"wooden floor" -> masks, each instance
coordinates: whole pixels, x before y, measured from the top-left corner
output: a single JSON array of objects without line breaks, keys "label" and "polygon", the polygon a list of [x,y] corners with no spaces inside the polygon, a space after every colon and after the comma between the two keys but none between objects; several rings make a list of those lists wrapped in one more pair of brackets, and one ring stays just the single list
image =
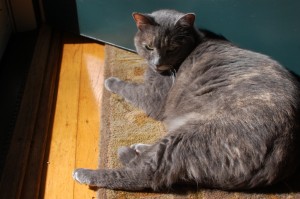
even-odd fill
[{"label": "wooden floor", "polygon": [[96,198],[96,192],[91,190],[87,186],[76,183],[72,178],[72,173],[75,168],[97,168],[98,164],[100,135],[100,114],[103,88],[104,62],[104,45],[95,42],[81,37],[63,33],[44,24],[39,30],[24,88],[19,112],[17,116],[4,166],[0,176],[0,198],[11,199],[57,199],[83,199]]},{"label": "wooden floor", "polygon": [[49,157],[47,159],[47,167],[45,179],[43,180],[45,184],[42,193],[39,198],[53,199],[57,198],[72,199],[77,199],[96,198],[96,192],[91,190],[86,185],[81,185],[73,181],[72,176],[72,171],[76,168],[97,168],[98,162],[98,149],[100,126],[100,112],[103,84],[104,46],[100,44],[92,43],[66,43],[63,47],[62,58],[57,97],[52,134],[50,145]]}]

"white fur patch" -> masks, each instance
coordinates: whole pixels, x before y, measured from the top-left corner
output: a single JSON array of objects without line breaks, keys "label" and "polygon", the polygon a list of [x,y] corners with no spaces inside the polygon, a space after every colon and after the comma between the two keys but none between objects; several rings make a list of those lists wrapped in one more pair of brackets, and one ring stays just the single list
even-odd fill
[{"label": "white fur patch", "polygon": [[169,131],[173,131],[177,129],[182,126],[191,121],[195,121],[200,119],[204,117],[202,115],[198,113],[193,112],[191,113],[190,113],[174,118],[167,121],[165,121],[165,125],[168,130]]}]

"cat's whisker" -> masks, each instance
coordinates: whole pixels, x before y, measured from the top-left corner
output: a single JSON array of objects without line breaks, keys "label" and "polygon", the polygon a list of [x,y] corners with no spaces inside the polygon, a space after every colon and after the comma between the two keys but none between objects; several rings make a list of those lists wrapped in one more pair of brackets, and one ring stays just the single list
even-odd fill
[{"label": "cat's whisker", "polygon": [[172,87],[174,85],[176,78],[176,70],[173,66],[170,70],[172,81]]}]

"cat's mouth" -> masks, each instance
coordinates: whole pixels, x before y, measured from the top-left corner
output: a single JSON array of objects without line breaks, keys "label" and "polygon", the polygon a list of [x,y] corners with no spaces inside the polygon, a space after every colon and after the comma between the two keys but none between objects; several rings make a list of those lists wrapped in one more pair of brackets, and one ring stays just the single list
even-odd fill
[{"label": "cat's mouth", "polygon": [[158,65],[160,66],[155,66],[155,70],[159,73],[162,73],[170,70],[174,67],[171,65]]}]

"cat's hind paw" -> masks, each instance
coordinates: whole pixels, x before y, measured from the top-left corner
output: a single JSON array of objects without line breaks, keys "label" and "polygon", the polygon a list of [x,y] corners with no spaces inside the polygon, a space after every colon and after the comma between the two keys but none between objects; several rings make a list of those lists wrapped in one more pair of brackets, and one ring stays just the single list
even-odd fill
[{"label": "cat's hind paw", "polygon": [[137,154],[140,154],[147,150],[150,146],[151,147],[152,146],[148,144],[136,143],[138,144],[134,144],[129,147],[135,150]]},{"label": "cat's hind paw", "polygon": [[118,157],[121,163],[125,166],[129,164],[137,155],[135,150],[129,147],[120,147],[118,150]]}]

